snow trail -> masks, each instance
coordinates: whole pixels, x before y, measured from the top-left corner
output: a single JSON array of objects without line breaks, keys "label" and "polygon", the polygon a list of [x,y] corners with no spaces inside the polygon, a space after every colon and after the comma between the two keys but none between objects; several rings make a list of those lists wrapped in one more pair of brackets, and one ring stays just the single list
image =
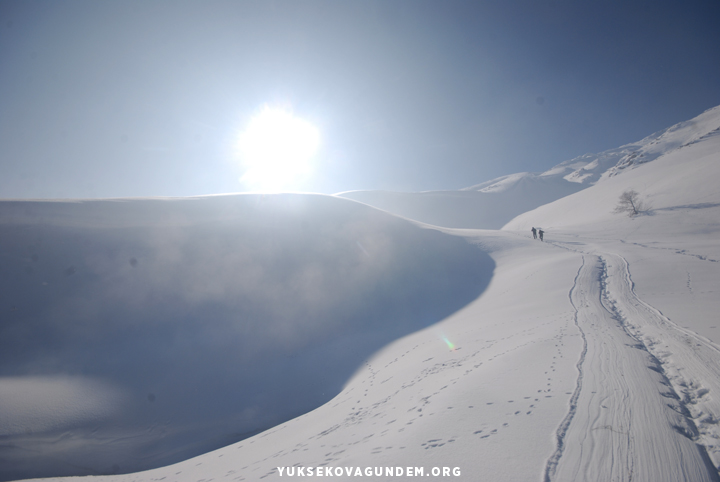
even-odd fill
[{"label": "snow trail", "polygon": [[577,311],[576,324],[584,335],[586,345],[578,365],[579,372],[578,389],[571,399],[569,412],[559,427],[557,449],[546,464],[545,481],[581,481],[602,480],[625,481],[718,481],[718,476],[704,448],[694,443],[698,432],[664,373],[661,363],[626,327],[607,289],[608,285],[616,286],[617,273],[615,264],[608,266],[600,256],[586,256],[570,293],[572,303]]},{"label": "snow trail", "polygon": [[720,392],[720,348],[709,340],[674,323],[655,308],[638,297],[634,289],[629,263],[623,256],[615,254],[603,254],[608,260],[605,282],[606,302],[630,335],[639,341],[657,361],[659,368],[677,396],[677,408],[688,415],[693,426],[692,439],[706,450],[716,470],[720,469],[720,401],[716,397]]},{"label": "snow trail", "polygon": [[582,264],[574,280],[573,285],[569,293],[570,302],[575,311],[574,316],[574,324],[578,329],[583,341],[583,348],[576,366],[578,373],[576,387],[571,397],[569,411],[561,423],[556,433],[557,441],[556,450],[548,460],[546,465],[544,481],[550,482],[554,475],[559,461],[562,456],[565,445],[564,442],[568,428],[577,410],[577,402],[582,389],[583,373],[583,366],[587,351],[587,339],[584,331],[580,325],[578,319],[578,307],[574,304],[573,295],[578,286],[578,279],[585,265],[585,258],[583,255]]}]

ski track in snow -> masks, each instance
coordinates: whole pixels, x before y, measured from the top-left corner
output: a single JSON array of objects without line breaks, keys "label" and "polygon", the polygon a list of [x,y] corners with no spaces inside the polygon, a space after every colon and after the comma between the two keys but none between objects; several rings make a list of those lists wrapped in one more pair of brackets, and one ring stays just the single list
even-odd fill
[{"label": "ski track in snow", "polygon": [[715,262],[715,263],[720,262],[720,260],[718,260],[702,255],[691,253],[684,249],[668,247],[663,247],[651,246],[644,244],[634,242],[628,243],[626,241],[620,240],[621,243],[631,244],[640,247],[650,249],[664,250],[674,252],[674,254],[689,256],[698,259],[702,261]]},{"label": "ski track in snow", "polygon": [[585,257],[583,257],[583,262],[574,280],[573,285],[569,293],[570,302],[575,311],[574,316],[574,323],[579,331],[583,341],[583,348],[576,366],[578,371],[578,375],[576,387],[570,400],[570,407],[567,414],[561,423],[556,433],[557,439],[557,446],[555,451],[546,464],[544,482],[550,482],[553,478],[557,469],[558,463],[563,453],[565,445],[565,439],[568,429],[577,410],[577,402],[582,389],[583,373],[583,366],[587,352],[587,339],[584,331],[578,321],[578,307],[574,304],[573,295],[574,291],[578,288],[578,279],[585,265]]},{"label": "ski track in snow", "polygon": [[568,412],[556,431],[557,447],[545,466],[544,481],[610,480],[629,481],[720,480],[720,401],[713,399],[712,394],[720,393],[720,349],[709,340],[675,324],[654,307],[640,299],[635,292],[628,261],[622,255],[611,253],[592,253],[560,243],[548,243],[560,248],[583,253],[583,261],[569,295],[575,312],[575,323],[583,338],[584,346],[577,364],[578,376],[576,389],[571,398]]},{"label": "ski track in snow", "polygon": [[647,349],[658,361],[663,373],[668,379],[679,398],[678,402],[688,413],[699,434],[692,439],[706,449],[716,469],[720,470],[720,402],[709,395],[720,393],[720,348],[705,338],[672,322],[658,310],[638,297],[635,292],[629,264],[625,258],[615,254],[613,264],[608,268],[615,272],[606,278],[608,302],[612,304],[618,318],[629,333],[644,345]]}]

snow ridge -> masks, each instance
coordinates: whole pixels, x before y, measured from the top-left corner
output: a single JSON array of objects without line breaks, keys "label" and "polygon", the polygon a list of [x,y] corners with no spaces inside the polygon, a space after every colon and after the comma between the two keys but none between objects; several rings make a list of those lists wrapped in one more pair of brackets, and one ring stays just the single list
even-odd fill
[{"label": "snow ridge", "polygon": [[620,159],[616,165],[607,170],[601,178],[614,177],[628,168],[633,168],[652,161],[660,157],[687,146],[694,144],[710,137],[720,128],[720,109],[713,108],[690,120],[682,122],[653,134],[633,145],[623,146],[629,148],[630,152]]}]

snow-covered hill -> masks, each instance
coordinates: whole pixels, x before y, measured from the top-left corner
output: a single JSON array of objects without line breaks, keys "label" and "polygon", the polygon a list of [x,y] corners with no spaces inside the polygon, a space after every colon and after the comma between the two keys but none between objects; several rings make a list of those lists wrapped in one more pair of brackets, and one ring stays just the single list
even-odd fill
[{"label": "snow-covered hill", "polygon": [[[176,368],[150,355],[157,381],[163,373],[202,389],[193,399],[201,425],[210,420],[218,397],[234,405],[225,388],[203,379],[230,380],[246,361],[256,360],[249,371],[262,374],[253,386],[282,407],[315,397],[323,382],[340,390],[327,403],[242,441],[172,465],[138,473],[81,479],[93,482],[192,481],[327,480],[417,480],[494,480],[695,482],[720,480],[720,263],[720,138],[717,127],[719,108],[658,135],[600,167],[575,160],[552,175],[579,177],[591,186],[514,218],[500,230],[436,228],[412,224],[353,202],[330,197],[272,196],[268,211],[257,211],[263,197],[230,197],[209,209],[200,208],[212,199],[176,200],[177,208],[167,212],[159,202],[80,204],[87,212],[69,211],[63,203],[5,205],[18,241],[4,242],[4,288],[38,274],[56,276],[48,286],[63,290],[62,280],[85,276],[84,302],[65,303],[61,290],[49,298],[60,304],[50,314],[92,306],[87,286],[125,286],[121,292],[173,292],[178,311],[202,318],[204,328],[175,335],[184,351],[196,354]],[[13,442],[32,439],[52,459],[54,444],[73,443],[79,431],[37,420],[76,420],[43,401],[50,391],[104,430],[113,418],[91,394],[122,402],[125,393],[134,393],[162,419],[175,412],[160,405],[162,391],[150,402],[141,369],[131,369],[125,386],[121,369],[109,369],[94,378],[93,367],[28,391],[20,381],[35,382],[33,371],[72,365],[72,351],[35,351],[39,364],[24,356],[22,344],[40,335],[53,347],[64,342],[33,328],[41,317],[28,317],[26,323],[9,324],[18,346],[6,343],[0,356],[26,371],[24,376],[0,378],[0,404],[14,407]],[[262,318],[274,328],[249,341],[216,323],[208,332],[206,310],[190,311],[197,293],[214,292],[211,311],[231,318],[242,305],[227,281],[237,274],[231,253],[261,252],[268,250],[247,273],[250,280],[262,279],[265,289],[242,288],[275,317],[274,305],[291,306],[288,317]],[[84,357],[106,367],[118,359],[112,340],[138,340],[113,313],[132,311],[116,302],[100,317],[82,316],[68,337]],[[147,238],[147,228],[115,226],[101,229],[103,236],[77,236],[79,226],[138,216],[154,206],[171,225]],[[653,208],[633,218],[612,212],[621,192],[634,187]],[[52,253],[38,254],[40,236],[22,226],[69,229]],[[160,273],[171,272],[166,285],[138,284],[131,277],[146,263]],[[330,292],[327,315],[313,325],[314,288],[318,282]],[[507,193],[532,176],[520,175],[478,187]],[[284,343],[297,343],[297,338],[319,342],[302,346],[299,367],[287,360]],[[189,291],[176,265],[187,257],[194,262],[186,274],[204,273]],[[168,351],[167,330],[145,340],[145,349]],[[108,461],[125,446],[126,438],[101,439]],[[225,339],[243,343],[249,358],[223,351]],[[15,307],[37,311],[48,300],[38,295]],[[346,357],[360,366],[340,388]],[[343,365],[329,383],[313,371]],[[86,273],[110,252],[120,264],[103,260],[101,276]],[[294,330],[294,312],[318,330]],[[4,445],[10,461],[22,460],[23,449]],[[530,226],[544,227],[546,242],[531,239]],[[308,382],[278,388],[273,381],[288,383],[302,375]],[[221,433],[223,426],[209,423],[206,434]],[[287,284],[284,265],[300,282]],[[123,206],[134,206],[134,216],[120,215]],[[148,296],[141,307],[151,308],[158,297]],[[375,260],[360,274],[355,272],[367,259]],[[162,238],[170,250],[152,247]],[[214,284],[212,273],[221,273],[222,283]],[[52,269],[39,267],[47,256]],[[310,355],[319,345],[321,360]],[[359,337],[349,326],[366,330]],[[167,301],[154,308],[163,314]],[[267,276],[261,266],[274,267]]]},{"label": "snow-covered hill", "polygon": [[581,184],[568,182],[560,176],[546,176],[530,173],[520,173],[497,179],[487,186],[477,190],[439,191],[408,193],[381,191],[357,191],[342,193],[337,196],[358,201],[402,217],[441,227],[499,229],[509,220],[517,215],[575,192],[583,188]]},{"label": "snow-covered hill", "polygon": [[404,193],[381,191],[356,191],[341,193],[337,196],[356,200],[403,217],[442,227],[498,229],[520,214],[587,188],[602,179],[612,177],[620,173],[717,134],[720,129],[720,105],[694,118],[648,136],[640,141],[596,154],[587,154],[561,163],[542,173],[519,173],[505,176],[457,191],[435,191],[416,193]]},{"label": "snow-covered hill", "polygon": [[520,215],[507,224],[506,229],[528,229],[534,224],[553,228],[562,226],[607,223],[614,225],[618,222],[618,216],[613,213],[621,193],[630,189],[637,191],[650,209],[635,221],[641,223],[653,216],[653,223],[664,218],[670,236],[693,219],[695,223],[702,223],[706,218],[706,209],[717,209],[720,202],[720,191],[717,184],[720,179],[720,106],[690,121],[679,124],[646,144],[643,148],[621,158],[616,164],[605,171],[601,179],[592,187]]},{"label": "snow-covered hill", "polygon": [[474,299],[485,288],[494,268],[491,259],[461,239],[420,227],[360,204],[324,195],[238,195],[179,199],[86,201],[82,202],[0,202],[0,480],[30,476],[75,475],[137,471],[176,462],[237,441],[320,406],[339,393],[344,383],[369,355],[395,339],[435,323]]}]

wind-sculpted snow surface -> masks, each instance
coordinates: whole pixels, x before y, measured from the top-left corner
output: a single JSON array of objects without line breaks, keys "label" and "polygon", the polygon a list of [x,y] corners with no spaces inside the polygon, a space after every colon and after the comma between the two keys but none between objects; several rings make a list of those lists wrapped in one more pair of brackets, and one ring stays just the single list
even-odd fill
[{"label": "wind-sculpted snow surface", "polygon": [[168,464],[235,442],[315,408],[333,398],[367,357],[392,340],[435,323],[475,299],[489,282],[495,264],[486,254],[462,239],[420,227],[355,202],[324,196],[300,195],[241,195],[163,200],[120,200],[69,202],[0,202],[0,479],[136,471]]},{"label": "wind-sculpted snow surface", "polygon": [[[469,239],[491,254],[498,264],[491,283],[479,298],[441,322],[393,342],[367,360],[338,395],[319,408],[238,443],[177,464],[140,473],[102,477],[90,480],[120,482],[166,480],[193,482],[200,480],[231,481],[281,481],[279,467],[373,468],[392,467],[419,467],[432,476],[432,468],[458,469],[460,475],[451,479],[462,481],[493,480],[540,480],[545,462],[555,447],[552,435],[567,411],[567,404],[576,382],[576,361],[582,347],[573,320],[568,295],[580,261],[579,255],[506,234],[468,232]],[[361,480],[388,480],[374,475]],[[337,476],[332,480],[356,480]],[[426,480],[445,480],[426,476]]]},{"label": "wind-sculpted snow surface", "polygon": [[[93,482],[147,482],[170,479],[179,482],[284,480],[288,467],[364,468],[419,467],[427,474],[437,467],[458,468],[460,475],[452,480],[543,480],[550,482],[614,480],[657,482],[719,481],[714,462],[717,448],[718,358],[710,341],[679,325],[700,314],[710,298],[693,300],[697,311],[685,307],[685,319],[670,320],[644,299],[648,275],[668,285],[681,262],[698,285],[713,273],[717,280],[718,264],[680,253],[621,242],[604,232],[558,233],[548,242],[533,241],[527,233],[457,230],[455,234],[466,237],[491,255],[497,264],[491,283],[479,298],[441,322],[393,342],[366,361],[337,396],[319,408],[238,443],[171,466],[133,474],[93,478]],[[692,251],[707,258],[708,252],[697,245]],[[657,266],[670,266],[670,272],[658,271]],[[388,480],[371,475],[363,480]],[[355,480],[338,476],[333,480]]]}]

